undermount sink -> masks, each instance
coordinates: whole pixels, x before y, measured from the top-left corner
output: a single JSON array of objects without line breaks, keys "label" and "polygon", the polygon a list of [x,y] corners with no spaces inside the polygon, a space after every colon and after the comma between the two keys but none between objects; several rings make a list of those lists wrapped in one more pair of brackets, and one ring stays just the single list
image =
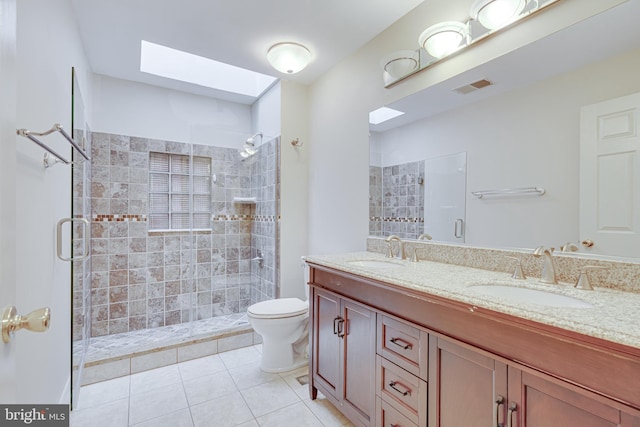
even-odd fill
[{"label": "undermount sink", "polygon": [[348,264],[359,267],[372,268],[388,268],[403,267],[404,265],[398,262],[382,260],[355,260],[351,261],[348,261]]},{"label": "undermount sink", "polygon": [[552,307],[581,308],[591,308],[594,306],[589,303],[580,299],[547,291],[514,286],[494,284],[471,285],[470,288],[487,296],[492,296],[511,301],[520,304],[534,304]]}]

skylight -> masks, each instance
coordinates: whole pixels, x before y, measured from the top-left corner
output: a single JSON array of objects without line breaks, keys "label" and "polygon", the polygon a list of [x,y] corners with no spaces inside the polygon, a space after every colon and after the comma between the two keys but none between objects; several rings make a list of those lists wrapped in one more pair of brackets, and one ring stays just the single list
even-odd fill
[{"label": "skylight", "polygon": [[275,77],[255,72],[175,49],[142,40],[141,45],[140,71],[172,79],[220,90],[254,97],[258,97],[278,79]]},{"label": "skylight", "polygon": [[369,124],[379,124],[386,121],[404,114],[406,113],[386,107],[382,107],[369,113]]}]

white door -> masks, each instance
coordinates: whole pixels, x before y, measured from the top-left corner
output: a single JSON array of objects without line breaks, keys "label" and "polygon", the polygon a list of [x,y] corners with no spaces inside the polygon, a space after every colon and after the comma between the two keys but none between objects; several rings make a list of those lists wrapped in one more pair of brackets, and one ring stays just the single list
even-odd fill
[{"label": "white door", "polygon": [[466,152],[425,160],[425,182],[424,213],[425,221],[424,232],[432,237],[434,241],[460,243],[464,243],[465,237],[466,157]]},{"label": "white door", "polygon": [[[15,210],[16,194],[15,178],[16,162],[16,154],[15,147],[16,141],[15,124],[16,120],[15,67],[16,5],[15,0],[0,0],[0,311],[6,306],[16,305],[16,270],[15,237],[16,214]],[[14,391],[17,385],[16,352],[15,346],[0,341],[0,403],[15,403],[16,396]]]},{"label": "white door", "polygon": [[586,250],[592,253],[619,256],[640,257],[640,93],[587,106],[581,109],[580,182],[580,237],[582,241],[591,240],[595,244]]}]

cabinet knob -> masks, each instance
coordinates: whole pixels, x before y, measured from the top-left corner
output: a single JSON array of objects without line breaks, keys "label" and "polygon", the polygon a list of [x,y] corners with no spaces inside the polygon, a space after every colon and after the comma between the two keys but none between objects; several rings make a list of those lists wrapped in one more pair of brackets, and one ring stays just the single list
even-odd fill
[{"label": "cabinet knob", "polygon": [[46,307],[38,309],[24,316],[18,315],[16,307],[11,306],[4,309],[2,317],[2,338],[4,343],[8,343],[15,332],[21,329],[26,329],[35,332],[44,332],[49,328],[50,318],[50,309]]}]

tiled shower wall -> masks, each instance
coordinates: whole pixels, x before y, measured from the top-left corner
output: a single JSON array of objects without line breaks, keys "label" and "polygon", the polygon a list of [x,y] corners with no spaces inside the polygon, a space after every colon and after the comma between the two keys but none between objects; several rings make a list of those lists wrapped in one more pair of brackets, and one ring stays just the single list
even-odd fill
[{"label": "tiled shower wall", "polygon": [[371,236],[383,236],[396,235],[402,238],[410,238],[415,239],[423,232],[424,224],[424,191],[425,161],[418,161],[409,163],[383,167],[370,166],[369,211],[369,228]]},{"label": "tiled shower wall", "polygon": [[[252,260],[259,249],[265,255],[265,266],[275,251],[275,238],[268,241],[260,235],[262,223],[275,222],[277,207],[267,208],[263,189],[277,184],[261,177],[252,178],[253,166],[269,159],[268,151],[277,151],[276,140],[262,145],[254,156],[243,160],[236,149],[174,142],[94,132],[92,148],[92,336],[99,336],[168,325],[244,311],[252,303],[273,295],[275,279],[272,265],[267,273],[256,264],[252,275]],[[212,215],[211,230],[190,232],[186,231],[158,232],[147,230],[149,166],[149,151],[205,156],[212,158]],[[257,204],[234,203],[234,197],[253,197],[257,197]]]}]

